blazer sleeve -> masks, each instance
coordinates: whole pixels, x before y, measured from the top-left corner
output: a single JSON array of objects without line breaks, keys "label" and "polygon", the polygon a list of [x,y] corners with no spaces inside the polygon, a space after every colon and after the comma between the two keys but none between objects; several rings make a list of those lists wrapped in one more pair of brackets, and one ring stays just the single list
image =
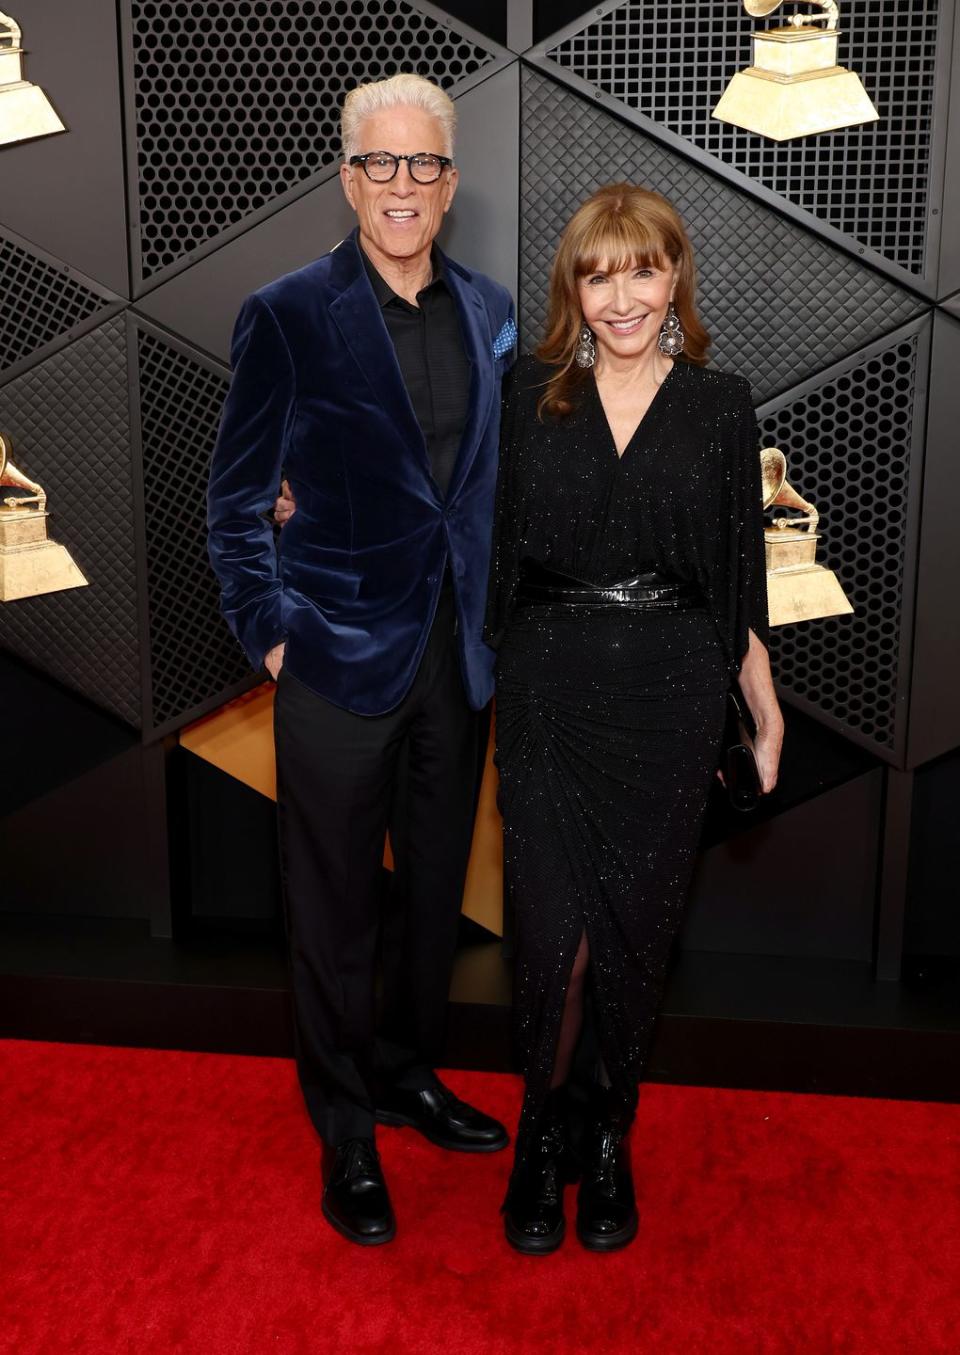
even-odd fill
[{"label": "blazer sleeve", "polygon": [[272,505],[278,488],[286,440],[295,405],[294,369],[287,344],[271,308],[260,298],[252,295],[243,305],[235,327],[231,351],[233,373],[212,458],[208,490],[208,546],[211,563],[221,585],[221,612],[254,668],[261,668],[266,652],[285,639],[282,609],[283,598],[273,528],[263,515]]},{"label": "blazer sleeve", "polygon": [[759,429],[752,403],[749,382],[738,380],[735,387],[731,422],[732,426],[728,462],[729,487],[728,508],[728,536],[725,560],[721,560],[723,579],[720,604],[724,606],[728,646],[734,669],[738,672],[748,647],[751,629],[765,646],[769,644],[769,635]]}]

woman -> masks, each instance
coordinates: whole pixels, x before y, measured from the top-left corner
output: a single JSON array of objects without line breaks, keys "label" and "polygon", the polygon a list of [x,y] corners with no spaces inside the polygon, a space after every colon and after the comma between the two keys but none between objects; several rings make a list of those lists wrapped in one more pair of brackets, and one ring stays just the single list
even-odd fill
[{"label": "woman", "polygon": [[[579,208],[565,229],[552,269],[546,335],[535,356],[520,359],[506,394],[487,638],[497,649],[497,751],[505,832],[506,883],[517,910],[515,1014],[526,1084],[513,1172],[503,1210],[507,1239],[523,1253],[552,1252],[564,1238],[563,1184],[579,1174],[578,1237],[591,1250],[626,1246],[638,1229],[626,1141],[673,939],[678,929],[710,780],[715,773],[727,690],[736,675],[757,726],[756,751],[765,792],[775,785],[783,729],[769,668],[757,427],[745,379],[704,369],[708,339],[694,307],[695,271],[690,244],[676,211],[657,194],[621,183],[599,190]],[[589,1068],[587,1105],[576,1159],[570,1148],[567,1084],[576,1057]],[[585,995],[593,1018],[584,1030]]]}]

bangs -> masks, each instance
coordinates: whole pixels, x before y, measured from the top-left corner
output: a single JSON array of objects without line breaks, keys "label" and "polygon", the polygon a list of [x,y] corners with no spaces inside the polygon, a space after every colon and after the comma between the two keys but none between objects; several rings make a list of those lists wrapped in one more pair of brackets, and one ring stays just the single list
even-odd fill
[{"label": "bangs", "polygon": [[606,211],[590,223],[575,247],[574,258],[574,275],[579,278],[596,272],[615,273],[635,268],[661,268],[680,255],[679,242],[672,242],[665,238],[650,221],[622,210]]}]

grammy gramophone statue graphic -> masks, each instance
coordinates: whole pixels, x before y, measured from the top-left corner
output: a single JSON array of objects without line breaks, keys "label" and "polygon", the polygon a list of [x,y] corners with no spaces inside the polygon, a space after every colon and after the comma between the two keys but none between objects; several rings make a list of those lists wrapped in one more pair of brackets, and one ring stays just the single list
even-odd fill
[{"label": "grammy gramophone statue graphic", "polygon": [[33,596],[87,585],[87,581],[64,546],[47,539],[47,498],[41,486],[27,477],[11,462],[11,440],[0,433],[0,602],[8,602]]},{"label": "grammy gramophone statue graphic", "polygon": [[65,127],[42,89],[24,78],[20,27],[14,19],[0,11],[0,146],[65,131]]},{"label": "grammy gramophone statue graphic", "polygon": [[778,516],[765,531],[768,605],[770,624],[774,626],[850,613],[853,609],[833,571],[816,564],[818,511],[813,504],[801,497],[786,480],[786,460],[782,451],[772,446],[761,450],[761,468],[764,509],[779,507],[797,511],[799,515],[794,517]]},{"label": "grammy gramophone statue graphic", "polygon": [[[735,74],[713,112],[714,118],[779,141],[877,121],[879,116],[857,74],[838,64],[839,10],[835,0],[813,0],[821,13],[797,12],[788,17],[786,25],[753,33],[753,65]],[[780,7],[784,0],[743,0],[745,10],[755,18],[765,17]]]}]

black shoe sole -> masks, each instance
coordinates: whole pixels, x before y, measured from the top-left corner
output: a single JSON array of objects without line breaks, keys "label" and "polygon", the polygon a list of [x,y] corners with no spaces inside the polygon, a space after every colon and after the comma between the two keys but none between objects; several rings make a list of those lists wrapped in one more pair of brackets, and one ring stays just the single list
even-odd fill
[{"label": "black shoe sole", "polygon": [[374,1235],[369,1235],[358,1233],[350,1229],[333,1215],[328,1209],[325,1200],[321,1201],[321,1209],[324,1217],[331,1226],[343,1237],[353,1243],[364,1246],[374,1246],[384,1244],[393,1240],[396,1234],[396,1225],[393,1221],[387,1231]]},{"label": "black shoe sole", "polygon": [[533,1237],[515,1228],[508,1219],[504,1219],[504,1225],[506,1240],[516,1251],[528,1255],[545,1255],[556,1251],[561,1245],[565,1236],[565,1222],[563,1222],[557,1232],[546,1237]]},{"label": "black shoe sole", "polygon": [[577,1224],[577,1236],[582,1246],[588,1250],[599,1252],[609,1252],[618,1250],[628,1245],[637,1235],[639,1223],[639,1216],[635,1212],[633,1217],[620,1229],[615,1233],[593,1233]]},{"label": "black shoe sole", "polygon": [[415,1129],[436,1146],[452,1151],[471,1153],[490,1153],[500,1151],[507,1147],[510,1141],[508,1134],[504,1133],[502,1138],[489,1143],[473,1143],[449,1139],[412,1117],[392,1112],[375,1111],[375,1119],[377,1123],[392,1127],[409,1127]]}]

